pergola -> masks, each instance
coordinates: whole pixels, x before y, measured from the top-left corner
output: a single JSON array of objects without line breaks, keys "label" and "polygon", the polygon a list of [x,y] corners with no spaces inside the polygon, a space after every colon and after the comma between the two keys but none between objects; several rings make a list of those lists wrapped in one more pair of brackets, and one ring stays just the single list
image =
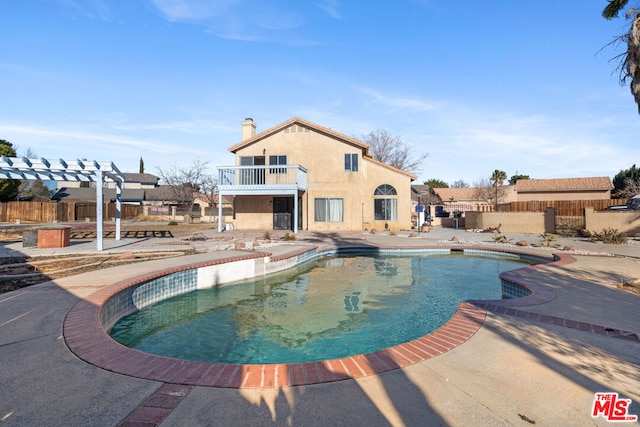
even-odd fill
[{"label": "pergola", "polygon": [[48,159],[42,158],[38,159],[1,156],[0,161],[0,178],[15,179],[69,181],[83,181],[96,183],[96,222],[97,250],[103,250],[103,186],[105,182],[115,182],[116,188],[116,240],[120,240],[121,232],[121,206],[122,184],[125,180],[124,176],[112,162],[100,161]]}]

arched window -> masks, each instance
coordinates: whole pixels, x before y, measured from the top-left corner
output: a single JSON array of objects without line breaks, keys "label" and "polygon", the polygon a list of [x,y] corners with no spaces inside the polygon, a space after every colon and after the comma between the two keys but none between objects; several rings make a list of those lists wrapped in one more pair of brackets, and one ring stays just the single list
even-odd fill
[{"label": "arched window", "polygon": [[397,192],[393,186],[386,184],[384,184],[377,187],[374,193],[374,196],[376,196],[397,195]]},{"label": "arched window", "polygon": [[393,186],[386,184],[378,186],[374,192],[374,219],[376,220],[397,221],[397,191]]}]

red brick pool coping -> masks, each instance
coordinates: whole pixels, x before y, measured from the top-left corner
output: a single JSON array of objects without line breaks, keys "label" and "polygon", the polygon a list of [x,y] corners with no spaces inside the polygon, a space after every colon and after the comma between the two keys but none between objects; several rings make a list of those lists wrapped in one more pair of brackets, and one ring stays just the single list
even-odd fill
[{"label": "red brick pool coping", "polygon": [[[434,332],[412,341],[376,352],[338,359],[294,364],[225,364],[182,360],[145,353],[122,345],[109,337],[100,321],[100,311],[103,304],[110,298],[130,286],[171,273],[199,267],[267,256],[272,254],[250,252],[245,255],[181,266],[127,279],[101,289],[75,305],[68,313],[64,321],[63,335],[68,348],[78,357],[86,362],[106,370],[133,377],[177,385],[234,388],[273,388],[308,385],[365,377],[401,368],[430,359],[453,349],[470,339],[483,324],[487,311],[491,311],[556,324],[557,320],[550,316],[531,316],[526,312],[512,307],[542,304],[555,298],[555,292],[527,279],[527,269],[545,268],[545,265],[532,266],[506,273],[503,278],[526,287],[532,291],[531,296],[509,300],[461,302],[452,318]],[[576,322],[576,328],[606,335],[630,338],[625,332],[592,325],[588,328]],[[574,258],[567,255],[556,255],[554,265],[576,262]],[[493,249],[457,245],[457,249],[477,249],[497,252]],[[453,249],[450,247],[412,248],[383,248],[388,249]],[[279,259],[300,255],[306,251],[297,251]],[[572,321],[563,319],[563,326],[573,327]],[[160,395],[156,399],[163,402],[172,398]]]}]

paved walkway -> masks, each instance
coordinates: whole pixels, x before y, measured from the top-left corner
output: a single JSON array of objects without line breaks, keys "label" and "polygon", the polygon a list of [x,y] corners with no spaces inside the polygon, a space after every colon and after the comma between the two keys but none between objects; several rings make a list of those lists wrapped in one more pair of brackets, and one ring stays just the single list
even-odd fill
[{"label": "paved walkway", "polygon": [[[67,313],[81,300],[117,281],[186,262],[184,258],[152,261],[78,275],[0,295],[0,425],[36,426],[41,425],[89,426],[146,425],[156,422],[164,426],[247,425],[490,425],[575,425],[608,425],[604,419],[590,417],[595,392],[612,391],[633,400],[629,413],[640,415],[640,297],[615,288],[621,280],[640,279],[640,245],[611,246],[564,238],[558,244],[575,246],[572,256],[578,261],[531,269],[521,278],[552,294],[553,298],[518,307],[488,307],[481,327],[466,342],[438,356],[380,374],[322,384],[265,388],[223,388],[170,384],[113,373],[84,362],[69,351],[61,331]],[[396,247],[404,246],[481,245],[496,247],[490,235],[436,228],[417,237],[341,233],[327,234],[301,232],[296,242],[258,248],[282,257],[309,244],[323,247],[368,245]],[[160,238],[129,239],[118,242],[105,239],[105,250],[115,252],[191,247],[202,253],[189,257],[189,262],[236,255],[230,247],[220,251],[220,245],[234,240],[251,241],[262,233],[238,232],[218,234],[212,231],[205,242],[172,241]],[[0,245],[0,254],[94,252],[96,243],[90,241],[59,250],[27,249],[18,244]],[[538,236],[508,235],[515,241],[541,242]],[[516,248],[537,253],[552,254],[548,248]]]}]

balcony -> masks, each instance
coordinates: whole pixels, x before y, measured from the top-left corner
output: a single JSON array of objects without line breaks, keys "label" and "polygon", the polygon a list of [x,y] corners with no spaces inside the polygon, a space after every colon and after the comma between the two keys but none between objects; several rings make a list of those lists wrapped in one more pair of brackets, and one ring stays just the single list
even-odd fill
[{"label": "balcony", "polygon": [[218,166],[218,186],[220,194],[235,195],[248,195],[289,194],[294,193],[300,190],[304,192],[307,188],[307,170],[299,165],[265,165],[261,166]]}]

